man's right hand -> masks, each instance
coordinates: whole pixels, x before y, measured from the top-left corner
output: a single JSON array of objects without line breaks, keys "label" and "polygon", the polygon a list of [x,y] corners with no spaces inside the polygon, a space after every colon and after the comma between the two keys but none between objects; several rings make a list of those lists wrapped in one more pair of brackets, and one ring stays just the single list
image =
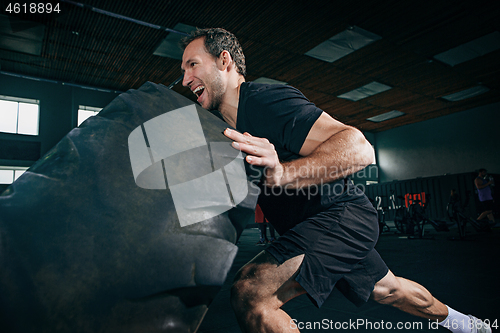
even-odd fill
[{"label": "man's right hand", "polygon": [[274,145],[270,143],[268,139],[256,137],[248,133],[241,134],[237,131],[228,128],[224,131],[224,135],[233,140],[232,146],[236,149],[243,151],[247,154],[246,159],[247,162],[252,165],[261,166],[265,168],[265,185],[270,187],[283,185],[284,167],[280,162],[276,151]]}]

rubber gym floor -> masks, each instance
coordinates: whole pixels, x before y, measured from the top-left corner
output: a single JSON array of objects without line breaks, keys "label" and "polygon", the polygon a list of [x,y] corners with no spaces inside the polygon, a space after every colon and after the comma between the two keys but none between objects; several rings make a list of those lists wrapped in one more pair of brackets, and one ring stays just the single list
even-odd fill
[{"label": "rubber gym floor", "polygon": [[[466,240],[455,240],[458,236],[458,230],[452,226],[448,232],[437,232],[427,226],[425,234],[433,239],[409,239],[395,232],[394,226],[389,233],[382,234],[377,244],[376,248],[396,276],[404,277],[422,284],[437,298],[451,307],[466,314],[472,314],[482,319],[488,319],[494,324],[500,325],[500,228],[494,228],[490,233],[479,233],[468,226]],[[449,332],[441,327],[437,328],[433,322],[419,319],[388,306],[382,306],[372,300],[358,308],[348,301],[338,290],[334,290],[321,309],[317,309],[304,294],[285,304],[283,308],[295,321],[289,324],[298,326],[302,332],[317,332],[339,330],[356,332],[407,331],[414,332]],[[238,243],[239,251],[223,287],[211,305],[198,331],[202,333],[226,333],[241,332],[231,309],[229,297],[232,280],[238,269],[266,247],[255,245],[259,237],[257,228],[246,228]]]}]

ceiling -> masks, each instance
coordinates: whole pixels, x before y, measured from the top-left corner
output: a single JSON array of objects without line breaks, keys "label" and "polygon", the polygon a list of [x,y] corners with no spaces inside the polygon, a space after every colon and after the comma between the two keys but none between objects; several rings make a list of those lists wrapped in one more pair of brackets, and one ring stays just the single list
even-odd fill
[{"label": "ceiling", "polygon": [[[60,13],[44,14],[8,14],[4,21],[8,20],[15,34],[28,33],[22,52],[0,47],[0,70],[4,72],[118,91],[139,87],[147,81],[170,85],[180,77],[180,60],[153,55],[158,45],[170,34],[161,27],[173,29],[179,23],[199,27],[222,27],[234,33],[239,39],[246,56],[248,80],[264,77],[285,82],[300,89],[308,98],[337,119],[368,132],[376,132],[449,114],[500,101],[500,51],[496,50],[474,59],[452,66],[436,60],[434,56],[472,40],[500,30],[500,1],[399,0],[345,1],[273,1],[249,0],[245,1],[175,0],[73,0],[83,5],[60,2]],[[351,26],[357,26],[382,38],[332,63],[319,60],[304,54],[311,49]],[[336,97],[374,81],[393,88],[356,102]],[[479,85],[485,86],[490,90],[479,96],[453,102],[443,100],[444,96]],[[403,111],[405,115],[384,122],[374,123],[365,119],[393,110]],[[161,29],[101,13],[99,9],[160,27]],[[194,95],[178,83],[172,88],[194,100]]]}]

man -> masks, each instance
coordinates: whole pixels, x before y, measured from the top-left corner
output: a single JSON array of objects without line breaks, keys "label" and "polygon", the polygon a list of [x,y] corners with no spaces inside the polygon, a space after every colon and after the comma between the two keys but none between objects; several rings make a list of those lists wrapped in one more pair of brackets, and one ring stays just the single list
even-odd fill
[{"label": "man", "polygon": [[477,191],[480,203],[480,208],[482,212],[478,217],[477,220],[480,221],[486,217],[488,218],[489,222],[493,225],[495,221],[493,214],[493,205],[494,203],[490,186],[494,184],[493,178],[487,180],[486,177],[487,173],[486,169],[483,168],[478,171],[478,175],[474,181]]},{"label": "man", "polygon": [[[394,276],[373,248],[378,238],[378,222],[376,213],[369,201],[346,177],[373,162],[374,152],[360,131],[337,121],[311,103],[296,88],[280,85],[265,85],[245,82],[246,69],[244,56],[236,37],[223,29],[204,29],[195,32],[183,42],[184,50],[181,67],[184,74],[183,85],[190,88],[203,108],[219,111],[224,120],[236,130],[226,129],[224,134],[234,141],[232,146],[248,154],[246,161],[251,165],[265,167],[259,203],[264,212],[281,236],[239,271],[232,288],[231,302],[241,328],[245,332],[288,332],[297,331],[290,318],[280,307],[291,299],[306,292],[316,306],[320,307],[335,286],[350,300],[359,306],[371,298],[382,304],[388,304],[414,315],[448,324],[455,332],[492,332],[477,319],[457,312],[438,301],[426,289],[414,282]],[[470,320],[475,321],[474,331],[467,327]]]}]

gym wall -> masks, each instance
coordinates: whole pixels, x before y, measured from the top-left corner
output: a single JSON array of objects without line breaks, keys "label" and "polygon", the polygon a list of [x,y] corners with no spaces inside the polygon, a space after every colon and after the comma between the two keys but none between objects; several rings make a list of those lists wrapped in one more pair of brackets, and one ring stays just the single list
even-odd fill
[{"label": "gym wall", "polygon": [[375,138],[379,171],[379,182],[384,182],[442,175],[473,172],[480,168],[486,168],[489,173],[500,173],[500,102],[465,111],[377,133]]},{"label": "gym wall", "polygon": [[[376,147],[378,166],[368,168],[354,180],[364,184],[368,179],[383,182],[433,176],[447,174],[470,172],[484,166],[492,173],[500,173],[500,135],[497,128],[500,121],[500,103],[486,106],[378,133],[365,133],[366,137]],[[29,98],[40,100],[40,127],[38,136],[31,136],[0,133],[0,165],[29,166],[48,151],[76,125],[78,105],[104,107],[119,94],[103,92],[56,83],[42,82],[0,74],[0,95]],[[23,155],[21,159],[12,157],[14,155]]]},{"label": "gym wall", "polygon": [[[84,105],[98,107],[104,107],[116,97],[118,93],[105,92],[80,88],[73,86],[21,78],[0,74],[0,95],[39,100],[39,136],[0,133],[0,166],[30,166],[45,154],[71,130],[77,126],[77,114],[79,105]],[[9,186],[0,184],[0,193]]]},{"label": "gym wall", "polygon": [[[478,200],[474,185],[474,180],[477,176],[477,173],[469,173],[441,176],[421,178],[399,181],[388,182],[367,186],[365,192],[368,197],[374,201],[377,196],[381,196],[381,207],[388,208],[386,218],[388,220],[393,220],[394,216],[394,207],[390,199],[390,195],[394,195],[396,208],[401,205],[404,205],[404,199],[402,199],[407,193],[414,194],[419,194],[425,191],[426,201],[428,202],[427,211],[428,215],[431,219],[446,220],[448,219],[446,208],[450,198],[451,190],[456,190],[463,204],[469,194],[468,206],[463,210],[465,214],[472,217],[476,217],[478,206]],[[499,191],[494,191],[494,196],[497,200],[499,196]],[[500,180],[500,175],[494,175],[496,180]]]}]

